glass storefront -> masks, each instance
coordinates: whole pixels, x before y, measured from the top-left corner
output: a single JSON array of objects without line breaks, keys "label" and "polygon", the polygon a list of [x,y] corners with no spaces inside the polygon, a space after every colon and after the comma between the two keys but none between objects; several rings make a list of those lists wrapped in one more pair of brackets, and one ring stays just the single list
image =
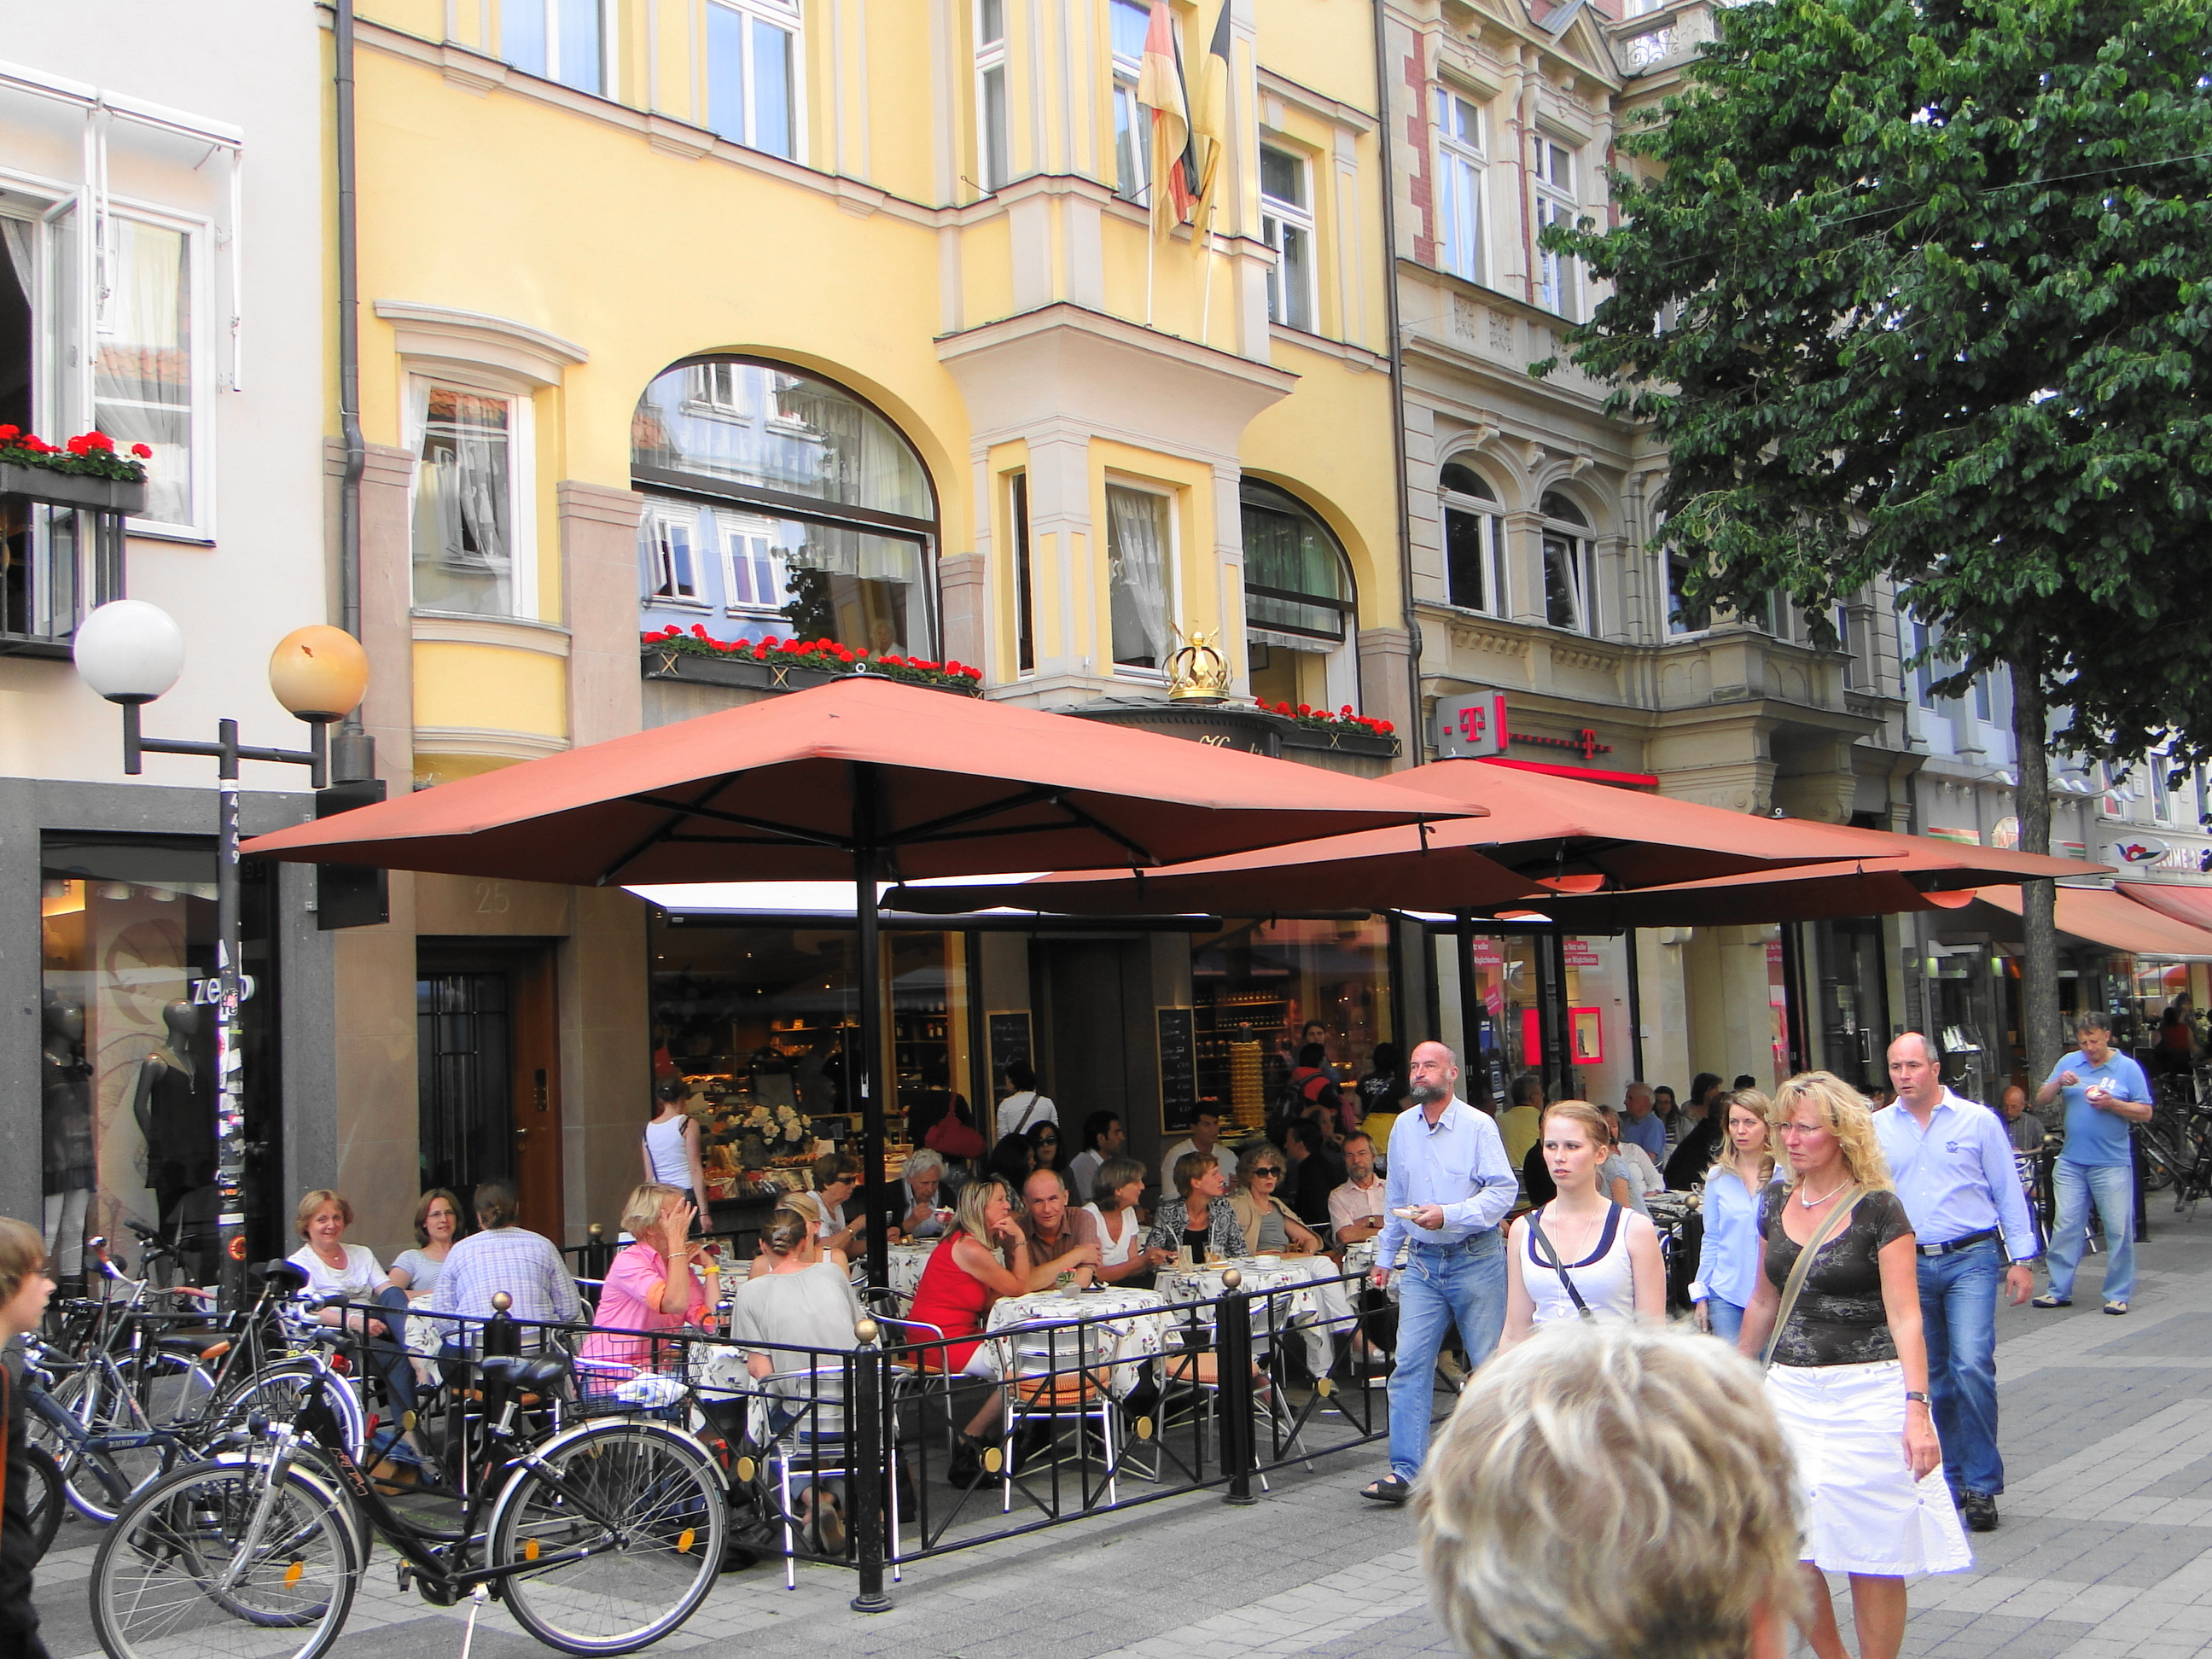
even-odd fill
[{"label": "glass storefront", "polygon": [[[212,1285],[216,1269],[216,860],[212,839],[98,837],[48,834],[42,845],[42,1136],[46,1234],[61,1276],[82,1273],[84,1239],[94,1235],[130,1243],[126,1220],[156,1228],[179,1250],[186,1281]],[[279,1176],[276,974],[270,945],[267,867],[249,864],[242,868],[243,969],[249,985],[242,1012],[250,1251],[261,1258],[286,1249],[278,1224],[291,1207],[270,1185]]]},{"label": "glass storefront", "polygon": [[[1194,1058],[1198,1101],[1224,1109],[1240,1128],[1257,1129],[1284,1087],[1304,1040],[1322,1042],[1328,1068],[1341,1083],[1351,1083],[1369,1071],[1376,1043],[1395,1040],[1389,998],[1389,931],[1387,922],[1372,918],[1364,921],[1292,920],[1233,922],[1217,933],[1192,937]],[[1165,1129],[1179,1133],[1188,1125],[1170,1121]],[[1311,1038],[1304,1034],[1309,1024],[1321,1028]]]}]

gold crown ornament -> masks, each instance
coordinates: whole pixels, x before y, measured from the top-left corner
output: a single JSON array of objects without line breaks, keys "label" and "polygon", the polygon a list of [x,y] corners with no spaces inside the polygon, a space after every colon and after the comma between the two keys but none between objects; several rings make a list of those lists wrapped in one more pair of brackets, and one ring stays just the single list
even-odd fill
[{"label": "gold crown ornament", "polygon": [[1170,678],[1169,701],[1214,703],[1225,702],[1230,696],[1231,677],[1227,665],[1212,643],[1210,633],[1202,629],[1191,632],[1183,645],[1170,655],[1167,665]]}]

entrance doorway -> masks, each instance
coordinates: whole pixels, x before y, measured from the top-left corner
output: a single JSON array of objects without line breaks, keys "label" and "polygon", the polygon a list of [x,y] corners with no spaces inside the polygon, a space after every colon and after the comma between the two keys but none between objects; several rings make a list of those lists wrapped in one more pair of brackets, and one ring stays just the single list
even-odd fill
[{"label": "entrance doorway", "polygon": [[1887,1055],[1890,1029],[1881,921],[1877,917],[1844,919],[1816,924],[1814,929],[1820,986],[1819,1003],[1823,1056],[1827,1068],[1859,1090],[1869,1093],[1887,1084]]},{"label": "entrance doorway", "polygon": [[1152,1019],[1149,945],[1142,939],[1037,939],[1031,943],[1032,1006],[1042,1013],[1036,1036],[1041,1090],[1057,1103],[1064,1149],[1076,1145],[1084,1118],[1093,1110],[1108,1109],[1121,1113],[1133,1147],[1147,1149],[1159,1132],[1158,1107],[1142,1103],[1157,1099],[1157,1063],[1146,1063]]},{"label": "entrance doorway", "polygon": [[556,1238],[563,1235],[562,1139],[551,946],[541,944],[488,949],[476,942],[423,942],[418,949],[417,1008],[419,1149],[422,1188],[449,1188],[467,1203],[474,1186],[488,1179],[508,1179],[517,1188],[522,1224]]}]

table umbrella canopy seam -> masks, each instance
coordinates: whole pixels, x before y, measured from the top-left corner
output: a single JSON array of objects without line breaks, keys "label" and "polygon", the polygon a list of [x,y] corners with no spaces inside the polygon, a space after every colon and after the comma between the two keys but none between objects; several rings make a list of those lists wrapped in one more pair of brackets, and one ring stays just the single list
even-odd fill
[{"label": "table umbrella canopy seam", "polygon": [[951,876],[1054,867],[1140,866],[1266,846],[1334,830],[1416,824],[1480,813],[1372,781],[1318,774],[1291,763],[882,682],[848,680],[531,761],[255,839],[242,849],[250,855],[595,884],[672,884],[744,874],[794,879],[850,878],[852,856],[865,845],[890,854],[901,876]]}]

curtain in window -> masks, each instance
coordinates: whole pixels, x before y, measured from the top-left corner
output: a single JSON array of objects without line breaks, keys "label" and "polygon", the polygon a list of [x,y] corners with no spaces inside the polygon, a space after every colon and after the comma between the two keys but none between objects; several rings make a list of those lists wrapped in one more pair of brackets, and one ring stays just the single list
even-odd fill
[{"label": "curtain in window", "polygon": [[109,268],[111,288],[102,311],[94,358],[94,424],[125,452],[142,442],[154,452],[148,466],[149,485],[147,519],[185,525],[192,521],[191,446],[191,433],[188,242],[183,233],[125,219],[110,221],[115,254]]},{"label": "curtain in window", "polygon": [[508,404],[505,398],[434,386],[429,392],[418,483],[414,553],[416,602],[427,607],[507,615],[514,605],[509,578],[513,567],[509,514]]},{"label": "curtain in window", "polygon": [[[1109,486],[1107,495],[1109,526],[1109,556],[1113,584],[1127,598],[1127,610],[1141,634],[1152,666],[1164,665],[1169,653],[1166,552],[1162,522],[1163,499],[1146,492]],[[1116,659],[1123,659],[1127,641],[1115,641]]]},{"label": "curtain in window", "polygon": [[903,441],[879,417],[831,387],[805,382],[793,382],[776,387],[775,404],[786,417],[810,427],[823,436],[821,492],[826,499],[919,515],[927,511],[926,500],[918,500],[916,470]]}]

